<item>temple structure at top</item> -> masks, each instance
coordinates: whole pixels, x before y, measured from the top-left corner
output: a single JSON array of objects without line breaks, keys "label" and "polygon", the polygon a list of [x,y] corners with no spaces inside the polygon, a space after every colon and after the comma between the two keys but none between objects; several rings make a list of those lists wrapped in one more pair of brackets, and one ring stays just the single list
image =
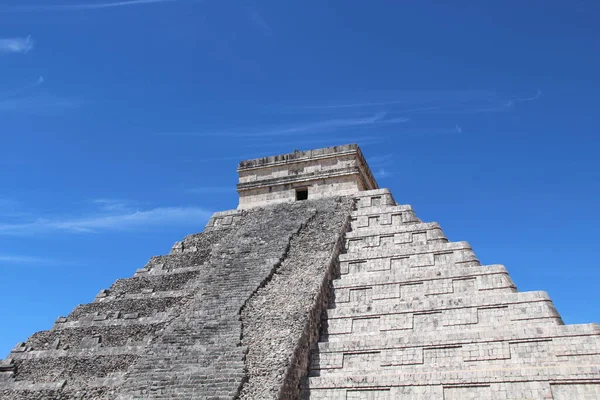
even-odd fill
[{"label": "temple structure at top", "polygon": [[266,205],[310,199],[317,199],[333,196],[345,196],[361,191],[378,189],[378,185],[359,147],[355,144],[349,144],[320,149],[304,151],[296,151],[292,153],[243,161],[238,165],[239,181],[237,188],[239,195],[239,209],[243,209]]}]

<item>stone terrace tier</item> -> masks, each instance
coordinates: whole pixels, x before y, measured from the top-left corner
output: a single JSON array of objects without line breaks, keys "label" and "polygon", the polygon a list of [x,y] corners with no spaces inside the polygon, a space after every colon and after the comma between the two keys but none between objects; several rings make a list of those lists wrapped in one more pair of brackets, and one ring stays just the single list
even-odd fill
[{"label": "stone terrace tier", "polygon": [[499,265],[482,266],[467,242],[449,242],[438,224],[421,222],[409,206],[397,205],[388,190],[373,190],[356,194],[358,208],[352,214],[351,232],[346,233],[346,253],[340,255],[340,269],[333,283],[333,291],[320,341],[313,350],[309,377],[304,382],[303,397],[307,399],[365,399],[372,400],[395,399],[433,400],[498,399],[600,399],[600,328],[596,324],[565,326],[547,294],[543,292],[519,293],[504,267]]}]

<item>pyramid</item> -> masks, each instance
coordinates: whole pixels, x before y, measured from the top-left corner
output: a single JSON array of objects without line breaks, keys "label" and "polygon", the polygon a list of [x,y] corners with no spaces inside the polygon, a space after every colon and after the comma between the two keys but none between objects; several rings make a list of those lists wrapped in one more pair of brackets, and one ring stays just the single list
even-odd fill
[{"label": "pyramid", "polygon": [[68,316],[58,318],[51,330],[38,332],[16,346],[0,366],[0,399],[351,399],[355,400],[416,399],[464,400],[473,399],[600,399],[600,328],[597,324],[565,325],[545,292],[518,292],[506,269],[500,265],[482,266],[467,242],[450,242],[436,222],[421,222],[410,206],[397,204],[389,190],[379,188],[358,146],[347,145],[242,161],[239,165],[239,208],[214,214],[202,233],[192,234],[174,245],[169,255],[155,256],[130,278],[120,279],[97,295],[93,302],[76,307]]}]

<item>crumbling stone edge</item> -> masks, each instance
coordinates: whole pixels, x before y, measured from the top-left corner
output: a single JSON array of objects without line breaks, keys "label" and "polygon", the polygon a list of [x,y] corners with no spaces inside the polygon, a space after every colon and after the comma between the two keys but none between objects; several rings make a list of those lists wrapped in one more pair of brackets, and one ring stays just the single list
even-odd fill
[{"label": "crumbling stone edge", "polygon": [[[238,312],[240,324],[241,325],[239,343],[238,345],[241,346],[243,342],[244,325],[242,315],[249,301],[257,294],[259,290],[267,286],[288,257],[294,237],[300,234],[305,227],[308,226],[317,215],[319,211],[315,210],[314,211],[307,220],[300,225],[297,230],[290,235],[285,249],[282,255],[276,263],[272,267],[269,273],[253,291],[251,295],[244,301],[244,303]],[[248,382],[249,378],[247,370],[246,369],[245,375],[237,389],[237,392],[233,399],[239,399],[244,385]],[[244,350],[244,361],[248,350],[247,346]]]},{"label": "crumbling stone edge", "polygon": [[300,385],[303,379],[307,377],[310,365],[310,355],[311,351],[319,339],[322,326],[322,319],[323,313],[327,310],[328,302],[332,288],[332,281],[339,270],[339,255],[343,253],[345,244],[345,234],[351,230],[351,216],[348,215],[339,234],[331,255],[328,268],[323,277],[319,292],[315,296],[308,320],[291,359],[288,367],[284,375],[283,383],[276,398],[280,400],[300,399]]}]

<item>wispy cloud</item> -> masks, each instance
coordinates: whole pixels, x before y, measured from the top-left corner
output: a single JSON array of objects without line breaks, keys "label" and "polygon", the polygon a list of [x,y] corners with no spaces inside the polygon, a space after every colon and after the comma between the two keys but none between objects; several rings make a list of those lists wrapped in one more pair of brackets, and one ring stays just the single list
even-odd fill
[{"label": "wispy cloud", "polygon": [[409,121],[409,119],[404,117],[388,118],[386,112],[380,112],[368,117],[356,118],[343,118],[304,122],[288,125],[264,128],[251,127],[241,128],[235,131],[209,132],[182,132],[164,133],[160,135],[173,136],[193,136],[208,137],[212,136],[221,137],[246,137],[250,138],[284,136],[298,134],[322,134],[349,128],[354,128],[364,126],[401,124]]},{"label": "wispy cloud", "polygon": [[0,99],[0,112],[16,112],[38,114],[47,114],[62,110],[66,110],[79,108],[82,103],[79,99],[56,96],[48,93],[38,93],[25,96],[5,99]]},{"label": "wispy cloud", "polygon": [[387,167],[392,166],[393,164],[394,154],[390,153],[386,154],[375,155],[368,158],[369,164],[376,178],[379,179],[385,178],[391,176],[392,174]]},{"label": "wispy cloud", "polygon": [[[320,139],[312,138],[308,140],[301,136],[297,138],[290,137],[290,140],[283,141],[279,140],[275,141],[269,140],[254,140],[246,145],[250,147],[265,149],[267,147],[284,147],[293,146],[307,146],[307,148],[311,148],[316,145],[329,146],[339,145],[341,143],[356,143],[362,146],[380,143],[386,139],[382,136],[352,136],[332,134],[326,138]],[[259,157],[260,153],[255,156]]]},{"label": "wispy cloud", "polygon": [[542,95],[542,91],[538,89],[535,95],[530,97],[518,98],[511,99],[506,103],[506,107],[511,107],[520,102],[526,102],[535,100],[539,99]]},{"label": "wispy cloud", "polygon": [[34,41],[32,39],[30,35],[26,37],[4,38],[0,39],[0,55],[4,54],[8,54],[15,53],[25,54],[32,50],[34,45]]},{"label": "wispy cloud", "polygon": [[[7,6],[0,8],[0,11],[9,12],[22,12],[45,11],[66,11],[89,10],[97,10],[121,7],[146,5],[162,3],[172,3],[184,1],[185,0],[127,0],[123,1],[103,2],[74,4],[47,4],[27,5],[23,5],[8,7]],[[199,1],[197,0],[187,0],[190,1]]]},{"label": "wispy cloud", "polygon": [[81,99],[58,96],[47,92],[40,88],[45,82],[44,76],[40,76],[36,81],[32,82],[11,90],[0,92],[0,112],[16,112],[23,113],[44,114],[53,113],[57,111],[81,107],[82,103]]},{"label": "wispy cloud", "polygon": [[388,177],[392,175],[389,171],[384,168],[380,168],[376,170],[375,169],[374,174],[377,179],[382,179]]},{"label": "wispy cloud", "polygon": [[366,111],[378,107],[384,107],[391,112],[398,113],[411,117],[420,115],[439,114],[467,114],[490,113],[508,111],[514,108],[517,103],[532,101],[539,99],[543,93],[538,89],[535,95],[527,97],[508,97],[495,92],[477,90],[471,91],[467,90],[461,91],[426,91],[414,91],[400,92],[395,99],[390,99],[370,101],[342,102],[337,103],[333,102],[322,104],[312,104],[285,108],[289,111],[340,112],[361,110]]},{"label": "wispy cloud", "polygon": [[43,85],[45,81],[43,76],[40,76],[36,81],[32,81],[21,86],[16,88],[7,90],[0,93],[0,103],[4,98],[4,100],[20,96],[29,92],[33,89]]},{"label": "wispy cloud", "polygon": [[21,207],[21,203],[14,199],[10,198],[0,198],[0,217],[5,218],[11,218],[22,217],[28,215],[28,214],[22,211]]},{"label": "wispy cloud", "polygon": [[40,218],[30,221],[23,221],[15,223],[0,223],[0,235],[21,236],[38,235],[52,233],[99,233],[105,231],[118,231],[138,229],[169,225],[178,225],[189,224],[200,225],[210,217],[212,213],[204,209],[195,207],[160,207],[143,210],[131,210],[123,205],[113,209],[100,206],[100,210],[84,215],[50,218]]},{"label": "wispy cloud", "polygon": [[214,194],[231,193],[235,193],[235,185],[227,187],[225,186],[209,186],[190,188],[185,190],[186,193],[197,194]]},{"label": "wispy cloud", "polygon": [[249,9],[248,12],[250,20],[252,24],[262,31],[265,35],[269,36],[273,36],[273,30],[271,27],[257,10],[253,9]]},{"label": "wispy cloud", "polygon": [[15,264],[23,265],[24,264],[30,265],[31,264],[56,264],[58,261],[41,257],[33,256],[29,256],[6,254],[0,254],[0,268],[4,265],[10,264],[14,265]]}]

